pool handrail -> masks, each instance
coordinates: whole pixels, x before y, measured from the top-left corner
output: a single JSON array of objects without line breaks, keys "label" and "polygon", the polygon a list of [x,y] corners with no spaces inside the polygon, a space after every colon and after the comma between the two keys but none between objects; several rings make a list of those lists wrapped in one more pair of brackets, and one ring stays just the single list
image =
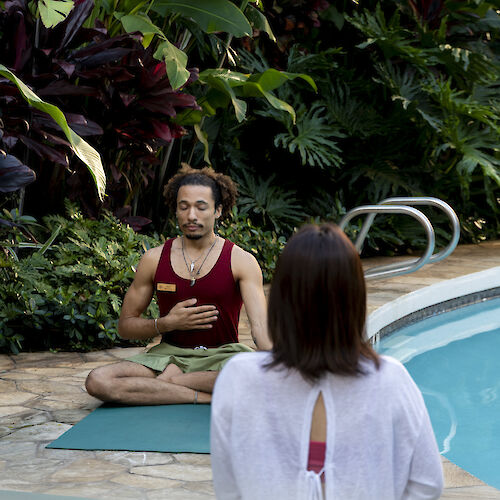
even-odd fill
[{"label": "pool handrail", "polygon": [[[439,208],[447,215],[450,220],[452,231],[452,237],[448,245],[440,251],[431,256],[428,263],[434,263],[444,259],[454,251],[458,243],[460,235],[460,227],[459,220],[455,212],[449,204],[435,197],[391,197],[381,201],[378,205],[429,205]],[[373,222],[376,215],[373,213],[368,215],[364,223],[356,240],[355,245],[358,251],[361,252],[364,241]]]},{"label": "pool handrail", "polygon": [[407,260],[394,264],[383,266],[378,266],[365,271],[365,279],[370,280],[378,278],[386,278],[411,273],[423,267],[430,259],[434,251],[435,241],[435,236],[433,227],[429,220],[421,211],[406,205],[381,204],[377,205],[366,205],[357,207],[351,210],[339,221],[339,226],[343,231],[350,220],[360,215],[367,214],[372,219],[369,225],[373,222],[373,218],[379,213],[388,214],[399,214],[408,215],[416,219],[423,227],[427,236],[427,246],[423,254],[420,258]]}]

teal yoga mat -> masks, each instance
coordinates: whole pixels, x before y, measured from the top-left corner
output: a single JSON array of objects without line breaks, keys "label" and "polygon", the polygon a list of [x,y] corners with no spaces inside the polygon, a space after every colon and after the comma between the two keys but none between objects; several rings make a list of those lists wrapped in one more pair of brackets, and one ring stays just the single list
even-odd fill
[{"label": "teal yoga mat", "polygon": [[139,451],[177,452],[210,453],[210,405],[188,405],[140,406],[122,406],[104,405],[98,408],[46,447],[48,448],[90,450],[116,450]]}]

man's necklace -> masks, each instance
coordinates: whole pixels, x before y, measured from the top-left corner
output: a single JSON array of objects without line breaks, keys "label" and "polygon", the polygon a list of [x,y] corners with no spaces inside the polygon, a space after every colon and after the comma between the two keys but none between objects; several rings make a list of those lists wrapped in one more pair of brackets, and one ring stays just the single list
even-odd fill
[{"label": "man's necklace", "polygon": [[[217,241],[217,235],[214,241],[208,250],[201,264],[195,274],[194,271],[195,263],[201,258],[201,254],[197,259],[193,260],[190,257],[185,248],[184,240],[184,236],[181,237],[182,245],[182,253],[186,267],[191,277],[190,280],[190,286],[194,286],[195,282],[201,271],[202,267],[207,259],[211,251],[215,245]],[[186,256],[186,254],[191,262],[189,266]]]}]

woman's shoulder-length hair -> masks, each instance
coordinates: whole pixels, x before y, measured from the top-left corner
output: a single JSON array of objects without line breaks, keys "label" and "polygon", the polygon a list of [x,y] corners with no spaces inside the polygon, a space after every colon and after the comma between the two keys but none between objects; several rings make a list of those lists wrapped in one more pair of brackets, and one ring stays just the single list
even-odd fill
[{"label": "woman's shoulder-length hair", "polygon": [[284,366],[297,369],[306,379],[314,381],[327,372],[346,375],[357,375],[363,373],[360,364],[360,356],[372,360],[378,369],[379,357],[365,338],[366,300],[365,280],[358,252],[343,232],[333,224],[305,225],[290,239],[278,261],[270,293],[268,309],[268,323],[270,336],[273,343],[272,360],[268,367]]}]

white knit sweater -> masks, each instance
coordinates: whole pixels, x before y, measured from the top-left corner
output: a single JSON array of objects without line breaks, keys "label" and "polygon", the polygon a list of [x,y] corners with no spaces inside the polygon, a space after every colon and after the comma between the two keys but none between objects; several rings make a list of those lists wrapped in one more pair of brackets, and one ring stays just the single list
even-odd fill
[{"label": "white knit sweater", "polygon": [[392,358],[382,356],[380,369],[376,370],[373,363],[365,361],[362,366],[367,373],[359,377],[326,375],[316,384],[307,383],[295,370],[265,370],[262,365],[271,359],[269,352],[238,354],[228,362],[217,379],[212,404],[211,443],[212,463],[215,491],[218,499],[283,500],[322,498],[323,490],[318,474],[307,470],[308,454],[312,412],[320,391],[323,395],[327,417],[327,430],[324,491],[326,500],[368,500],[439,499],[443,484],[441,461],[427,411],[420,392],[404,367]]}]

